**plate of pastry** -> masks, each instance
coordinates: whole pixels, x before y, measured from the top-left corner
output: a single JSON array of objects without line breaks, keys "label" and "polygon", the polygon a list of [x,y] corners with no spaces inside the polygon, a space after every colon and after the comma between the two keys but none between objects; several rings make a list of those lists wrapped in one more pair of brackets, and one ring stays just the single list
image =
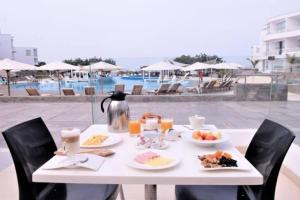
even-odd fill
[{"label": "plate of pastry", "polygon": [[217,131],[203,130],[194,130],[196,131],[189,132],[185,134],[182,135],[183,138],[188,141],[193,143],[204,147],[208,147],[223,143],[228,141],[230,138],[228,134],[222,133]]},{"label": "plate of pastry", "polygon": [[238,156],[234,154],[223,151],[215,151],[217,152],[205,153],[207,154],[198,155],[198,159],[200,160],[200,166],[201,170],[209,171],[220,170],[251,170],[250,166],[247,163],[247,162]]}]

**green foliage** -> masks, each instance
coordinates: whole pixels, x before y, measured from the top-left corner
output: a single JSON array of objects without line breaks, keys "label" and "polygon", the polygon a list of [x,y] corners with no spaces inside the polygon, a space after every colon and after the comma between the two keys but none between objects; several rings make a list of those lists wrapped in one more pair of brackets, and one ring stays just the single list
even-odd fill
[{"label": "green foliage", "polygon": [[180,57],[176,57],[174,60],[174,61],[186,64],[192,64],[198,62],[209,62],[213,61],[215,63],[219,63],[223,62],[223,60],[222,58],[217,56],[218,55],[208,55],[204,53],[201,53],[201,54],[193,56],[187,55],[181,55]]},{"label": "green foliage", "polygon": [[41,61],[39,62],[38,63],[38,64],[34,65],[39,67],[47,64],[45,63],[47,62],[42,61]]},{"label": "green foliage", "polygon": [[247,58],[247,59],[251,64],[254,71],[255,73],[257,71],[256,67],[257,65],[260,61],[259,60],[255,60],[250,58]]},{"label": "green foliage", "polygon": [[291,55],[287,54],[286,57],[287,55],[287,61],[290,65],[290,72],[294,71],[293,70],[293,66],[296,62],[296,60],[297,60],[295,55]]},{"label": "green foliage", "polygon": [[94,57],[92,58],[88,58],[84,59],[80,58],[72,59],[68,59],[64,60],[64,62],[70,64],[78,66],[84,66],[88,65],[102,61],[110,64],[116,65],[116,61],[111,58],[103,59],[101,57],[97,58],[98,57]]}]

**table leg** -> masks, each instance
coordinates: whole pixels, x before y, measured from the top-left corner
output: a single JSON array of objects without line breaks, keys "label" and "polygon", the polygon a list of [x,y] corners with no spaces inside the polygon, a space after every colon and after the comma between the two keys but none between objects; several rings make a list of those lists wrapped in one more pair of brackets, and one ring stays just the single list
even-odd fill
[{"label": "table leg", "polygon": [[157,186],[155,185],[145,185],[145,200],[157,200]]}]

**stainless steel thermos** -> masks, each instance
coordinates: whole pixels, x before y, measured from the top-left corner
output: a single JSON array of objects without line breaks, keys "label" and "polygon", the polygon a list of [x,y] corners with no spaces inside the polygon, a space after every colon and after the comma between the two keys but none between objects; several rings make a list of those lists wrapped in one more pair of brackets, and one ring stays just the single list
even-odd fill
[{"label": "stainless steel thermos", "polygon": [[108,131],[111,132],[118,133],[127,132],[128,130],[128,125],[130,113],[129,111],[129,107],[126,101],[125,102],[126,93],[121,92],[117,92],[115,93],[114,93],[110,96],[103,99],[101,103],[101,109],[103,113],[104,111],[104,103],[107,99],[111,99],[111,101],[107,109],[107,115]]}]

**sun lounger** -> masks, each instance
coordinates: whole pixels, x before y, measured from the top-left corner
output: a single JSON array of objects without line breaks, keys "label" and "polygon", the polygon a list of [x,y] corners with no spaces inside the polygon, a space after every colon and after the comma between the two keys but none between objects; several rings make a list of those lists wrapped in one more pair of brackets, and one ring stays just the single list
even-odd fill
[{"label": "sun lounger", "polygon": [[26,90],[29,96],[51,96],[51,94],[40,94],[37,89],[33,88],[26,88]]},{"label": "sun lounger", "polygon": [[85,95],[95,95],[96,91],[95,93],[95,87],[94,87],[88,86],[90,87],[85,87]]},{"label": "sun lounger", "polygon": [[133,95],[141,95],[142,93],[143,85],[134,85],[131,93]]},{"label": "sun lounger", "polygon": [[65,96],[80,96],[80,94],[76,94],[72,88],[63,88],[62,90]]},{"label": "sun lounger", "polygon": [[157,90],[151,91],[146,92],[149,94],[157,94],[155,95],[163,94],[167,94],[171,84],[165,83],[167,84],[161,84],[159,88]]},{"label": "sun lounger", "polygon": [[234,80],[230,80],[226,82],[223,86],[223,90],[231,90],[232,85],[233,81]]},{"label": "sun lounger", "polygon": [[178,90],[181,85],[180,83],[175,83],[170,86],[168,91],[166,92],[169,94],[173,94],[177,93],[181,94],[183,92],[179,91]]},{"label": "sun lounger", "polygon": [[123,84],[116,84],[115,87],[115,92],[124,92],[125,89],[125,85]]},{"label": "sun lounger", "polygon": [[208,82],[208,84],[202,87],[202,91],[200,92],[205,93],[210,92],[214,90],[214,87],[217,82],[216,80],[211,80],[213,81]]}]

